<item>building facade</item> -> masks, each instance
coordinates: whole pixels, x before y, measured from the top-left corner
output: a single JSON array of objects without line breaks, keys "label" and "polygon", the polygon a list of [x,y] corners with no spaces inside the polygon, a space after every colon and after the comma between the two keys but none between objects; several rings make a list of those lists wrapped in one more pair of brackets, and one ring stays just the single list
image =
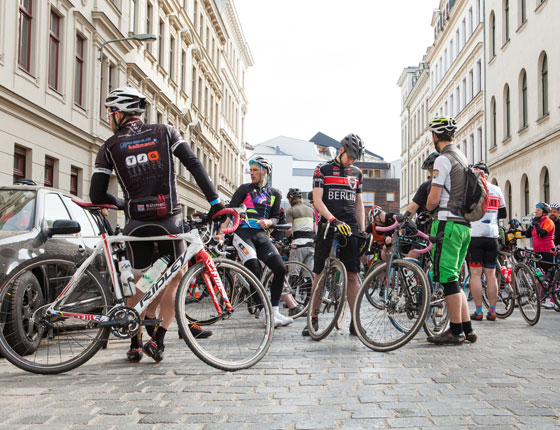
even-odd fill
[{"label": "building facade", "polygon": [[555,36],[560,36],[556,18],[560,15],[560,2],[551,0],[487,0],[485,14],[486,28],[487,88],[486,92],[488,159],[492,182],[498,184],[503,190],[509,216],[518,219],[534,212],[535,204],[541,201],[560,202],[560,191],[553,186],[560,177],[552,166],[560,164],[560,82],[555,76],[560,67],[560,47]]},{"label": "building facade", "polygon": [[[112,89],[122,86],[134,87],[146,95],[148,103],[144,121],[171,124],[181,132],[206,168],[221,197],[228,198],[240,182],[245,159],[243,130],[247,104],[244,88],[245,73],[253,60],[231,0],[19,0],[0,3],[0,145],[0,185],[12,184],[17,178],[29,178],[41,185],[51,186],[87,199],[94,161],[99,148],[112,134],[103,104],[106,96]],[[208,205],[189,173],[177,163],[178,190],[185,214],[207,209]],[[120,40],[136,34],[155,34],[155,41]],[[110,192],[117,193],[117,182],[114,176],[110,182]]]}]

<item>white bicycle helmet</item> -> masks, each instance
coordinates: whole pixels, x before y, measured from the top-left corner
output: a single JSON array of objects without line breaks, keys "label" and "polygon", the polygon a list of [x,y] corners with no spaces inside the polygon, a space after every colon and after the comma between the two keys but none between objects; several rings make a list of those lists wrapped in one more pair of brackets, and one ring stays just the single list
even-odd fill
[{"label": "white bicycle helmet", "polygon": [[125,113],[138,114],[144,113],[146,109],[146,97],[141,93],[135,89],[130,87],[121,87],[110,92],[105,101],[105,106],[114,111],[118,110]]},{"label": "white bicycle helmet", "polygon": [[253,159],[249,161],[249,165],[251,165],[255,164],[259,166],[263,169],[267,170],[268,174],[272,174],[272,165],[269,160],[261,156],[258,156]]}]

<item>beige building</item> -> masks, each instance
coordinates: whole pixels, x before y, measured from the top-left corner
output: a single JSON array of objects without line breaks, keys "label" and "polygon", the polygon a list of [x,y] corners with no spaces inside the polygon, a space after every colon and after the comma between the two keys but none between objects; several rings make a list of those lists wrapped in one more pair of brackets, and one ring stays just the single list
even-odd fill
[{"label": "beige building", "polygon": [[503,190],[509,215],[518,219],[533,212],[538,201],[560,202],[560,191],[553,184],[560,180],[560,175],[552,167],[560,164],[560,83],[557,73],[560,69],[560,53],[558,21],[560,14],[560,2],[552,0],[487,0],[485,12],[486,29],[487,85],[486,93],[488,161],[493,179]]},{"label": "beige building", "polygon": [[431,118],[442,115],[455,117],[458,122],[458,130],[455,136],[455,142],[465,154],[470,163],[485,159],[484,142],[484,107],[483,88],[484,76],[482,8],[482,0],[440,0],[438,9],[434,11],[431,24],[434,29],[434,42],[428,49],[419,66],[404,69],[398,82],[401,89],[402,110],[401,115],[401,133],[402,137],[401,154],[402,165],[401,208],[405,207],[412,198],[418,187],[426,178],[426,172],[421,169],[422,161],[434,150],[430,133],[427,127]]},{"label": "beige building", "polygon": [[[124,85],[135,87],[147,96],[148,104],[145,121],[171,124],[180,130],[204,165],[223,199],[229,198],[241,180],[245,157],[243,132],[248,103],[244,92],[245,73],[253,61],[232,0],[16,0],[0,2],[0,185],[12,184],[17,178],[29,178],[38,183],[69,191],[81,198],[88,199],[90,179],[96,154],[101,144],[112,134],[102,102],[110,90]],[[178,166],[178,189],[185,213],[208,209],[208,205],[191,176],[183,166]],[[105,43],[143,33],[154,34],[158,38],[151,42],[128,40]],[[109,187],[113,193],[118,190],[114,176]]]}]

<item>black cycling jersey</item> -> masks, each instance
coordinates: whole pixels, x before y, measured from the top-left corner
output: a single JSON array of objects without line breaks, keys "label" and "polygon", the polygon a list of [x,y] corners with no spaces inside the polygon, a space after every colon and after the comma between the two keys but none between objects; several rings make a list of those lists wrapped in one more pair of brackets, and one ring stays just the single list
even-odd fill
[{"label": "black cycling jersey", "polygon": [[413,198],[412,199],[419,207],[417,211],[418,214],[426,211],[426,205],[428,196],[431,189],[431,179],[428,179],[420,185]]},{"label": "black cycling jersey", "polygon": [[161,219],[180,213],[181,209],[176,190],[176,175],[172,155],[176,155],[192,174],[209,202],[219,198],[203,166],[177,130],[171,126],[160,124],[145,124],[137,118],[128,121],[123,127],[103,144],[97,155],[90,193],[90,198],[97,203],[101,203],[100,199],[105,198],[106,189],[100,190],[100,184],[106,183],[106,178],[98,180],[99,175],[111,175],[113,168],[125,197],[125,214],[127,218],[138,219]]},{"label": "black cycling jersey", "polygon": [[248,223],[243,220],[240,224],[240,228],[262,229],[257,223],[260,219],[270,219],[275,226],[280,215],[280,211],[282,196],[280,191],[267,185],[261,187],[251,183],[247,183],[240,186],[234,194],[228,206],[234,208],[239,207],[242,203],[247,207],[247,213]]},{"label": "black cycling jersey", "polygon": [[334,159],[316,167],[313,177],[313,188],[323,188],[323,196],[322,201],[330,212],[340,221],[344,222],[357,230],[356,207],[356,193],[362,193],[362,174],[359,168],[352,166],[345,168]]}]

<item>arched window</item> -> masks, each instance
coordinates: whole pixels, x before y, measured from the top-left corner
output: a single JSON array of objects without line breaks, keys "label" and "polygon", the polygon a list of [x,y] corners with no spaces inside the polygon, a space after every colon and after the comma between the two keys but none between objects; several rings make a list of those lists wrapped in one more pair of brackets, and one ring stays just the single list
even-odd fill
[{"label": "arched window", "polygon": [[519,20],[519,26],[520,26],[525,23],[527,19],[526,10],[526,0],[518,0],[519,4],[519,14],[518,12]]},{"label": "arched window", "polygon": [[512,207],[512,192],[511,183],[508,181],[506,181],[505,188],[505,194],[507,210],[507,214],[509,218],[509,219],[513,218]]},{"label": "arched window", "polygon": [[541,191],[540,200],[546,202],[550,202],[550,190],[549,171],[547,167],[543,167],[540,177],[541,181]]},{"label": "arched window", "polygon": [[506,84],[504,90],[504,140],[511,137],[511,119],[510,112],[511,114],[510,105],[510,94],[509,85]]},{"label": "arched window", "polygon": [[525,129],[528,125],[528,100],[527,77],[526,70],[522,69],[519,80],[520,108],[520,129]]},{"label": "arched window", "polygon": [[504,0],[504,6],[503,11],[504,15],[503,19],[504,27],[504,32],[503,34],[504,38],[504,43],[508,41],[510,37],[509,36],[509,21],[510,23],[509,14],[509,0]]},{"label": "arched window", "polygon": [[524,211],[524,215],[529,215],[530,211],[529,196],[530,198],[529,191],[529,182],[527,177],[528,176],[524,174],[522,178],[522,187],[523,201],[524,203],[523,207]]},{"label": "arched window", "polygon": [[494,148],[497,144],[497,119],[496,104],[495,99],[496,98],[492,97],[491,102],[491,128],[490,133],[491,131],[491,144]]},{"label": "arched window", "polygon": [[540,76],[539,85],[540,89],[539,94],[540,101],[539,112],[541,117],[549,114],[548,97],[548,66],[547,55],[543,52],[540,59]]},{"label": "arched window", "polygon": [[490,47],[490,58],[493,58],[496,54],[496,40],[495,36],[496,28],[495,16],[493,10],[490,15],[490,33],[489,37]]}]

